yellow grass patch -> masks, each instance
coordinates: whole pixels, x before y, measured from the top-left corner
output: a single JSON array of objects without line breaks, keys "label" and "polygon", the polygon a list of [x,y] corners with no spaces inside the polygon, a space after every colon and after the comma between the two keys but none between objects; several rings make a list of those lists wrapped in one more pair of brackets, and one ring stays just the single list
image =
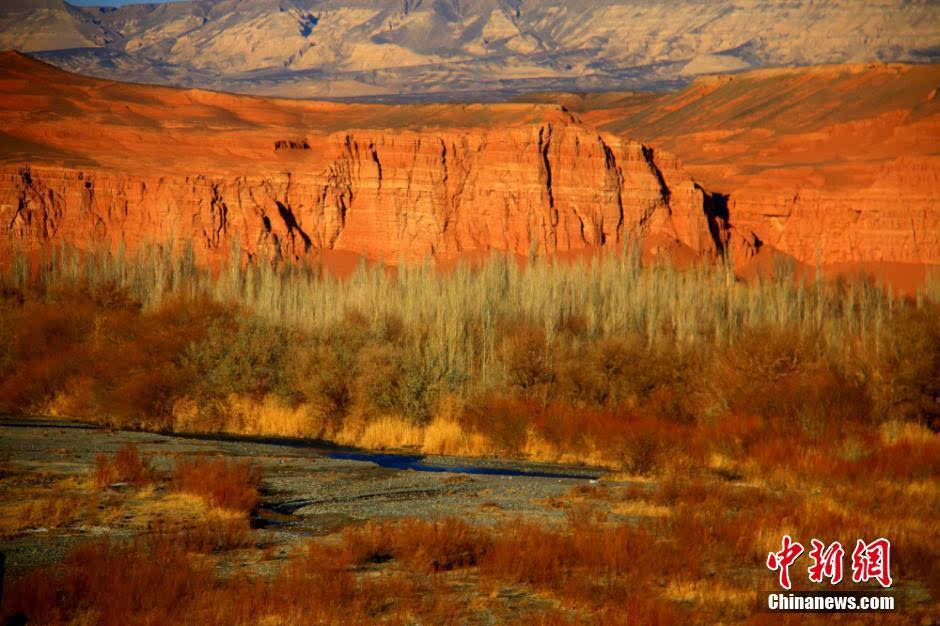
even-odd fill
[{"label": "yellow grass patch", "polygon": [[639,475],[624,471],[612,471],[606,473],[599,477],[599,482],[610,482],[615,483],[619,482],[642,483],[648,484],[654,482],[652,478],[648,476]]},{"label": "yellow grass patch", "polygon": [[883,442],[888,445],[900,442],[905,442],[915,444],[922,444],[929,443],[936,436],[929,428],[922,424],[908,421],[891,420],[881,425],[880,432]]},{"label": "yellow grass patch", "polygon": [[408,447],[416,447],[422,444],[424,437],[423,430],[406,419],[398,416],[383,416],[367,423],[358,442],[361,446],[372,449],[394,449]]},{"label": "yellow grass patch", "polygon": [[291,407],[270,396],[259,402],[251,398],[233,395],[228,397],[227,403],[242,434],[257,435],[271,435],[293,437],[321,437],[325,427],[323,420],[314,415],[313,411],[306,405]]},{"label": "yellow grass patch", "polygon": [[81,517],[95,512],[97,508],[93,479],[88,475],[73,475],[63,476],[46,471],[42,471],[26,476],[21,474],[7,480],[17,480],[20,484],[12,485],[8,481],[0,499],[0,536],[11,537],[31,529],[47,529],[67,527],[79,521]]},{"label": "yellow grass patch", "polygon": [[613,503],[610,508],[611,512],[616,514],[637,517],[667,517],[672,514],[672,510],[668,507],[641,500],[629,500],[627,501]]},{"label": "yellow grass patch", "polygon": [[525,456],[531,459],[546,462],[559,462],[561,455],[560,451],[551,443],[538,436],[531,428],[527,433],[525,444],[522,451]]},{"label": "yellow grass patch", "polygon": [[425,453],[430,454],[462,456],[481,456],[493,451],[493,446],[487,438],[480,434],[467,432],[456,419],[446,416],[438,416],[424,429],[422,449]]},{"label": "yellow grass patch", "polygon": [[145,527],[156,521],[177,521],[198,520],[205,516],[207,509],[205,501],[197,495],[182,493],[173,493],[157,496],[151,491],[143,490],[119,512],[123,516],[128,516],[125,524],[135,527]]},{"label": "yellow grass patch", "polygon": [[574,453],[561,450],[554,444],[540,437],[533,429],[529,429],[522,451],[523,455],[530,460],[549,463],[576,464],[583,464],[595,466],[610,466],[610,460],[590,438],[586,438],[583,449]]},{"label": "yellow grass patch", "polygon": [[290,406],[270,395],[261,400],[232,394],[214,406],[203,406],[187,396],[178,400],[173,405],[174,430],[181,432],[209,432],[222,429],[223,424],[225,431],[245,435],[276,436],[306,438],[318,438],[324,435],[326,423],[309,405]]},{"label": "yellow grass patch", "polygon": [[797,541],[801,540],[797,533],[794,525],[787,526],[779,525],[775,525],[761,526],[754,531],[753,548],[752,556],[759,562],[763,562],[769,553],[780,550],[781,542],[783,536],[788,535],[793,539]]},{"label": "yellow grass patch", "polygon": [[756,599],[756,591],[729,587],[714,580],[698,580],[696,581],[673,581],[666,588],[663,594],[666,598],[675,602],[683,602],[698,605],[722,605],[747,610],[754,606]]},{"label": "yellow grass patch", "polygon": [[906,494],[911,496],[918,497],[920,496],[936,498],[940,489],[940,487],[936,481],[917,481],[906,484],[903,488]]},{"label": "yellow grass patch", "polygon": [[725,474],[741,474],[742,472],[739,464],[731,458],[719,453],[712,453],[707,460],[707,467],[714,472]]},{"label": "yellow grass patch", "polygon": [[95,482],[91,475],[86,474],[68,476],[57,481],[52,485],[49,488],[56,492],[69,491],[85,491],[95,488]]}]

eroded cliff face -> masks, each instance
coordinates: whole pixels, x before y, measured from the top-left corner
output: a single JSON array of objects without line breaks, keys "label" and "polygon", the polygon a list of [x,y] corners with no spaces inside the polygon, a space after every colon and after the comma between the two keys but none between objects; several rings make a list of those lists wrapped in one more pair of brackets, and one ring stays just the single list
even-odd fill
[{"label": "eroded cliff face", "polygon": [[308,150],[298,142],[284,172],[256,175],[249,162],[230,175],[157,176],[129,175],[107,170],[60,168],[24,164],[3,169],[0,181],[0,215],[8,242],[34,248],[64,241],[85,247],[123,243],[132,248],[144,242],[194,241],[197,254],[209,257],[229,254],[235,242],[248,254],[300,260],[322,250],[343,250],[390,262],[456,258],[462,254],[502,249],[516,254],[569,252],[622,243],[626,237],[655,235],[682,244],[700,255],[714,255],[726,230],[709,228],[704,194],[675,159],[639,144],[562,121],[490,131],[471,129],[439,131],[351,132],[307,137]]},{"label": "eroded cliff face", "polygon": [[596,101],[567,95],[566,102],[587,123],[661,147],[681,157],[691,175],[707,189],[727,194],[727,214],[735,232],[750,238],[752,245],[791,257],[799,263],[829,265],[888,263],[940,265],[940,157],[936,154],[940,129],[940,101],[937,96],[940,65],[860,65],[807,68],[783,68],[701,79],[683,91],[649,96],[594,96]]},{"label": "eroded cliff face", "polygon": [[844,187],[840,189],[803,187],[784,189],[752,185],[734,191],[728,202],[736,232],[749,233],[765,246],[788,255],[799,262],[810,265],[843,264],[861,264],[883,262],[929,265],[940,265],[940,204],[937,192],[940,187],[940,157],[917,156],[898,159],[879,168],[872,183],[854,188]]},{"label": "eroded cliff face", "polygon": [[940,263],[940,160],[935,153],[940,116],[936,87],[940,66],[888,66],[774,70],[701,81],[677,93],[569,95],[560,103],[373,105],[269,99],[111,82],[69,74],[18,54],[0,52],[0,252],[14,245],[33,249],[66,242],[83,247],[191,240],[198,255],[211,260],[227,256],[236,242],[247,254],[301,260],[329,250],[387,261],[449,260],[497,249],[519,254],[563,254],[616,245],[633,236],[643,236],[647,254],[659,251],[682,263],[729,251],[739,273],[783,255],[809,265],[896,263],[923,266]]}]

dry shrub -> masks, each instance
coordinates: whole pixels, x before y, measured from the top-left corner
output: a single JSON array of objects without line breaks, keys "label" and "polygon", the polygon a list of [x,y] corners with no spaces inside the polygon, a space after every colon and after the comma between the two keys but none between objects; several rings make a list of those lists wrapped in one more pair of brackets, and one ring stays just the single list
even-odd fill
[{"label": "dry shrub", "polygon": [[586,407],[562,402],[545,404],[518,396],[492,393],[477,398],[468,404],[457,420],[440,418],[425,432],[425,450],[432,452],[450,450],[455,453],[521,455],[546,461],[584,462],[616,467],[638,475],[652,474],[672,464],[700,464],[707,450],[707,437],[695,437],[696,427],[678,420],[640,414],[626,410]]},{"label": "dry shrub", "polygon": [[874,365],[872,373],[872,393],[878,412],[886,417],[901,420],[918,421],[928,426],[935,432],[940,431],[940,303],[934,302],[919,310],[904,308],[891,321],[877,355],[870,360]]},{"label": "dry shrub", "polygon": [[6,502],[0,506],[0,537],[13,537],[28,529],[44,528],[48,529],[65,527],[82,517],[86,510],[94,506],[94,502],[90,502],[83,497],[71,495],[61,495],[57,494],[53,496],[31,497],[12,502]]},{"label": "dry shrub", "polygon": [[502,347],[502,357],[504,361],[509,383],[518,389],[527,396],[545,402],[548,398],[556,378],[552,347],[547,340],[544,330],[527,325],[518,325],[508,328]]},{"label": "dry shrub", "polygon": [[27,301],[21,306],[3,310],[3,325],[12,331],[4,338],[3,353],[0,359],[0,408],[5,412],[20,413],[38,409],[49,401],[71,375],[91,368],[91,357],[82,347],[84,340],[93,331],[96,306],[86,297],[77,294],[63,302],[45,302]]},{"label": "dry shrub", "polygon": [[202,457],[193,459],[178,461],[172,479],[172,483],[174,490],[199,496],[206,500],[211,506],[247,514],[256,507],[259,501],[258,485],[260,481],[260,474],[251,463],[222,458],[214,459]]},{"label": "dry shrub", "polygon": [[559,385],[565,400],[571,403],[617,410],[623,407],[635,409],[649,404],[650,395],[658,390],[678,388],[686,366],[685,357],[676,351],[648,345],[644,336],[632,334],[624,336],[605,336],[584,346],[576,346],[567,352],[560,367]]},{"label": "dry shrub", "polygon": [[[431,363],[417,352],[405,346],[391,343],[373,341],[362,348],[357,357],[353,390],[353,397],[359,411],[371,415],[402,415],[412,419],[417,424],[425,424],[430,421],[437,398],[438,379]],[[350,372],[345,372],[343,376],[349,376]]]},{"label": "dry shrub", "polygon": [[346,610],[349,618],[354,617],[349,609],[357,600],[356,580],[354,574],[343,564],[341,552],[324,548],[312,542],[305,557],[294,559],[285,566],[277,577],[270,593],[277,598],[279,613],[285,617],[288,623],[301,623],[305,621],[321,623],[340,615]]},{"label": "dry shrub", "polygon": [[266,598],[268,607],[265,613],[275,616],[276,623],[442,623],[460,623],[460,610],[455,605],[449,589],[421,575],[399,571],[383,571],[380,576],[366,575],[357,576],[350,568],[350,552],[345,546],[332,546],[317,542],[311,542],[305,554],[291,560],[274,580],[265,598],[254,598],[254,606],[263,606]]},{"label": "dry shrub", "polygon": [[161,430],[170,429],[173,424],[173,405],[176,399],[190,393],[193,382],[202,378],[184,365],[182,357],[188,346],[203,337],[208,326],[216,319],[233,315],[232,310],[205,299],[180,298],[170,299],[154,311],[121,316],[106,317],[99,322],[98,341],[87,348],[97,355],[94,375],[99,382],[98,412],[104,415],[115,425],[125,427],[143,427]]},{"label": "dry shrub", "polygon": [[712,377],[712,383],[722,402],[735,415],[755,415],[777,420],[787,429],[798,428],[811,435],[818,436],[833,424],[848,422],[870,423],[872,410],[865,386],[858,380],[846,376],[830,363],[823,352],[824,342],[816,335],[805,334],[794,328],[765,328],[747,330],[736,342],[719,354]]},{"label": "dry shrub", "polygon": [[553,530],[537,524],[524,522],[489,530],[473,526],[455,518],[435,521],[405,520],[395,523],[372,523],[345,531],[341,545],[345,553],[345,561],[360,565],[395,560],[423,572],[439,572],[463,568],[475,568],[483,576],[506,583],[525,584],[596,606],[623,601],[628,597],[628,590],[650,584],[652,576],[662,577],[695,575],[701,555],[684,553],[673,543],[629,526],[605,526],[575,514],[568,529]]},{"label": "dry shrub", "polygon": [[343,545],[353,564],[379,563],[392,559],[401,559],[420,571],[439,572],[476,565],[489,547],[490,539],[483,531],[457,519],[437,520],[439,521],[405,520],[395,523],[368,523],[360,527],[347,529],[343,535]]},{"label": "dry shrub", "polygon": [[343,545],[346,562],[356,565],[364,565],[370,563],[381,563],[395,558],[392,534],[393,529],[390,523],[369,522],[359,527],[349,527],[343,531]]},{"label": "dry shrub", "polygon": [[202,519],[181,525],[158,520],[151,524],[148,529],[151,534],[164,537],[177,542],[179,546],[189,552],[204,554],[253,547],[256,543],[251,535],[250,523],[243,515],[234,513],[226,509],[213,509]]},{"label": "dry shrub", "polygon": [[513,454],[522,449],[526,441],[527,430],[541,411],[539,404],[512,396],[493,394],[489,394],[469,404],[460,417],[461,424],[466,431],[485,435],[493,443],[493,453]]},{"label": "dry shrub", "polygon": [[694,427],[671,420],[620,410],[580,407],[564,404],[552,404],[532,418],[535,434],[569,457],[617,467],[635,475],[648,475],[663,469],[667,464],[676,462],[680,456],[697,462],[702,455],[701,445],[693,438]]},{"label": "dry shrub", "polygon": [[399,524],[395,550],[407,555],[408,561],[414,568],[429,572],[438,572],[476,566],[487,553],[491,544],[491,540],[487,533],[461,520],[451,519],[429,522],[418,520],[404,520]]},{"label": "dry shrub", "polygon": [[293,387],[303,402],[310,405],[318,414],[323,416],[330,430],[338,430],[341,422],[353,403],[354,359],[361,334],[346,330],[345,333],[323,339],[321,343],[311,342],[312,345],[294,345],[288,355],[293,375]]},{"label": "dry shrub", "polygon": [[83,544],[74,549],[60,566],[52,570],[35,570],[12,582],[4,598],[4,613],[22,612],[32,623],[60,623],[73,621],[120,625],[145,621],[150,623],[188,621],[185,611],[199,593],[212,589],[214,581],[210,571],[193,563],[182,549],[169,540],[126,545],[103,543]]},{"label": "dry shrub", "polygon": [[170,424],[173,398],[185,394],[195,376],[183,369],[180,358],[187,346],[202,336],[208,323],[229,310],[206,299],[172,298],[158,309],[145,312],[122,291],[74,287],[45,294],[42,300],[27,300],[18,306],[0,308],[0,326],[14,329],[0,348],[0,408],[8,412],[55,411],[74,417],[92,419],[120,426],[167,428]]},{"label": "dry shrub", "polygon": [[232,310],[213,318],[197,341],[193,341],[183,348],[184,354],[180,359],[186,371],[198,374],[194,379],[194,393],[201,398],[225,398],[233,394],[261,398],[269,394],[287,395],[290,384],[287,379],[285,363],[293,334],[283,326],[271,324],[248,312]]},{"label": "dry shrub", "polygon": [[485,434],[468,430],[461,422],[461,417],[465,409],[465,403],[457,396],[450,395],[445,397],[440,401],[437,413],[430,423],[425,427],[422,448],[424,452],[429,454],[479,456],[494,450],[494,446]]},{"label": "dry shrub", "polygon": [[96,459],[95,482],[100,487],[118,483],[129,483],[135,486],[139,487],[154,481],[155,475],[154,471],[146,460],[142,458],[135,444],[127,444],[120,447],[113,456],[99,454]]},{"label": "dry shrub", "polygon": [[688,616],[670,604],[659,600],[649,599],[639,594],[630,594],[622,603],[615,607],[605,607],[599,610],[581,611],[573,611],[569,609],[547,609],[525,617],[520,623],[536,626],[579,626],[583,624],[594,624],[606,626],[633,626],[639,624],[654,626],[679,624],[688,621]]},{"label": "dry shrub", "polygon": [[[554,531],[533,523],[514,524],[494,535],[492,548],[481,565],[481,571],[498,578],[549,589],[587,601],[599,593],[608,593],[614,596],[625,595],[627,584],[635,588],[649,583],[651,576],[669,577],[694,571],[696,555],[684,555],[674,546],[643,531],[627,525],[606,526],[575,519],[568,531]],[[603,589],[598,583],[604,581]]]}]

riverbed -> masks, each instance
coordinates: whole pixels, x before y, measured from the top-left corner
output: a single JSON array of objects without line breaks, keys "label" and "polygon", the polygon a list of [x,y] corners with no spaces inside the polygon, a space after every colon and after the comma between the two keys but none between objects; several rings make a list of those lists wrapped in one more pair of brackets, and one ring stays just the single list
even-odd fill
[{"label": "riverbed", "polygon": [[[564,524],[567,509],[557,503],[579,485],[593,485],[604,473],[596,468],[549,465],[497,459],[473,459],[422,455],[407,451],[375,453],[304,440],[162,434],[104,429],[84,424],[41,420],[8,419],[0,422],[0,498],[23,497],[22,484],[34,485],[41,496],[43,489],[60,489],[67,498],[65,486],[88,481],[99,453],[112,454],[125,445],[133,443],[156,471],[169,473],[179,459],[201,455],[230,457],[249,461],[261,471],[261,504],[252,514],[251,525],[259,544],[269,545],[274,553],[288,553],[300,540],[332,534],[349,525],[402,517],[437,518],[457,517],[478,524],[496,524],[524,518],[546,524]],[[88,539],[127,538],[147,532],[150,523],[136,523],[129,514],[102,523],[97,515],[78,515],[64,524],[46,527],[40,523],[0,538],[0,550],[6,554],[7,572],[49,565],[61,559],[75,543]],[[99,510],[120,497],[121,485],[114,485],[99,496]]]}]

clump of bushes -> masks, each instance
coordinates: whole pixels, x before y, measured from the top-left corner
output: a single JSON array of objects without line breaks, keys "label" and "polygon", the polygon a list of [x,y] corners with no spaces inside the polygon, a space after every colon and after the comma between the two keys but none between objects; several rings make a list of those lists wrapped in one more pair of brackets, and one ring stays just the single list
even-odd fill
[{"label": "clump of bushes", "polygon": [[183,459],[177,462],[171,483],[174,490],[199,496],[205,499],[211,506],[236,512],[249,513],[256,507],[259,501],[258,485],[260,480],[259,472],[252,464],[224,458],[215,458],[202,457],[191,459]]},{"label": "clump of bushes", "polygon": [[100,488],[117,483],[128,483],[137,487],[152,483],[155,479],[155,473],[148,461],[141,456],[136,445],[132,444],[127,444],[120,447],[114,455],[99,454],[96,458],[95,472],[94,476],[95,482]]}]

